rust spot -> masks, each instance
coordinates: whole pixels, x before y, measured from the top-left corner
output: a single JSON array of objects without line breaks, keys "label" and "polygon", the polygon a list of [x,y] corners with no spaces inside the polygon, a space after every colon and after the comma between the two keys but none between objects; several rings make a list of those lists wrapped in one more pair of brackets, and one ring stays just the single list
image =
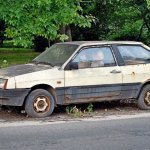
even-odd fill
[{"label": "rust spot", "polygon": [[57,81],[57,84],[61,84],[61,81]]},{"label": "rust spot", "polygon": [[106,99],[112,100],[114,96],[118,96],[119,95],[118,92],[114,93],[116,92],[113,93],[110,95],[97,96],[85,97],[80,98],[76,99],[72,99],[71,96],[72,95],[69,95],[65,94],[65,98],[63,102],[63,104],[69,104],[73,103],[71,104],[76,103],[84,103],[93,102],[106,101]]},{"label": "rust spot", "polygon": [[71,97],[69,96],[71,95],[64,94],[65,99],[63,100],[63,104],[70,104],[72,101]]},{"label": "rust spot", "polygon": [[133,71],[131,75],[135,76],[135,71],[134,73]]}]

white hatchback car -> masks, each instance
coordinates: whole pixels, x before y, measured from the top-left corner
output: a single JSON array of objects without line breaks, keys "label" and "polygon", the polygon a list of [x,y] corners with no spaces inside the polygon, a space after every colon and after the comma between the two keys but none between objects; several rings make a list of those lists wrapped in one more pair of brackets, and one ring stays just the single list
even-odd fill
[{"label": "white hatchback car", "polygon": [[59,43],[52,46],[37,57],[32,62],[28,64],[13,66],[4,69],[0,69],[0,105],[23,106],[28,115],[35,117],[45,117],[51,115],[56,105],[65,105],[75,103],[82,103],[102,101],[108,101],[126,99],[137,99],[139,107],[142,109],[150,109],[150,48],[139,42],[129,42],[125,41],[115,42],[103,42],[95,41],[87,42],[82,41],[78,42],[73,42]]}]

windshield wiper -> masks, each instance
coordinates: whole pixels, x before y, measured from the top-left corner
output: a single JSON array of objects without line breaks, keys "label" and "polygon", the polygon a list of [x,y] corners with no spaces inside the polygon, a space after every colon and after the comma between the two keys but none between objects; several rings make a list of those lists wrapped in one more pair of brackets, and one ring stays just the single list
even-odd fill
[{"label": "windshield wiper", "polygon": [[30,63],[38,64],[39,62],[35,60],[32,60]]},{"label": "windshield wiper", "polygon": [[37,64],[42,64],[49,65],[53,67],[54,67],[54,65],[48,62],[41,62],[41,61]]},{"label": "windshield wiper", "polygon": [[33,60],[33,61],[30,62],[32,63],[39,64],[43,64],[52,66],[53,68],[53,64],[49,63],[50,62],[45,62]]}]

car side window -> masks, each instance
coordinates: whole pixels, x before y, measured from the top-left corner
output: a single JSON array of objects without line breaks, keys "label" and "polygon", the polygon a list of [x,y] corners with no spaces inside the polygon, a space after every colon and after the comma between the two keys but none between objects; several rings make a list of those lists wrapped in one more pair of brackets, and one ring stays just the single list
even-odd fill
[{"label": "car side window", "polygon": [[108,47],[89,47],[91,48],[86,48],[82,49],[79,53],[75,58],[73,61],[73,63],[78,63],[78,67],[79,69],[84,68],[94,68],[99,67],[112,66],[116,65],[115,62],[111,49]]},{"label": "car side window", "polygon": [[126,65],[133,65],[137,64],[150,63],[150,51],[141,46],[129,45],[120,45],[122,46],[117,46],[120,53]]}]

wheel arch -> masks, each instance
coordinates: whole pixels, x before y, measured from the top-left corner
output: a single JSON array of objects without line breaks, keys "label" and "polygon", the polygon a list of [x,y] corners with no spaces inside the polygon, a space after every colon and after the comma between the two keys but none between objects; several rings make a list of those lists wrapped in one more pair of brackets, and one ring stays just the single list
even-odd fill
[{"label": "wheel arch", "polygon": [[141,85],[139,92],[138,90],[138,93],[137,98],[139,98],[140,94],[145,86],[148,85],[150,85],[150,80],[149,80],[145,82]]},{"label": "wheel arch", "polygon": [[37,85],[36,85],[32,87],[31,88],[31,89],[28,94],[25,98],[23,105],[24,107],[25,105],[25,103],[28,96],[31,92],[37,89],[42,89],[46,90],[51,94],[52,94],[53,97],[55,102],[55,106],[56,106],[57,98],[56,92],[54,88],[51,86],[47,84],[39,84]]}]

